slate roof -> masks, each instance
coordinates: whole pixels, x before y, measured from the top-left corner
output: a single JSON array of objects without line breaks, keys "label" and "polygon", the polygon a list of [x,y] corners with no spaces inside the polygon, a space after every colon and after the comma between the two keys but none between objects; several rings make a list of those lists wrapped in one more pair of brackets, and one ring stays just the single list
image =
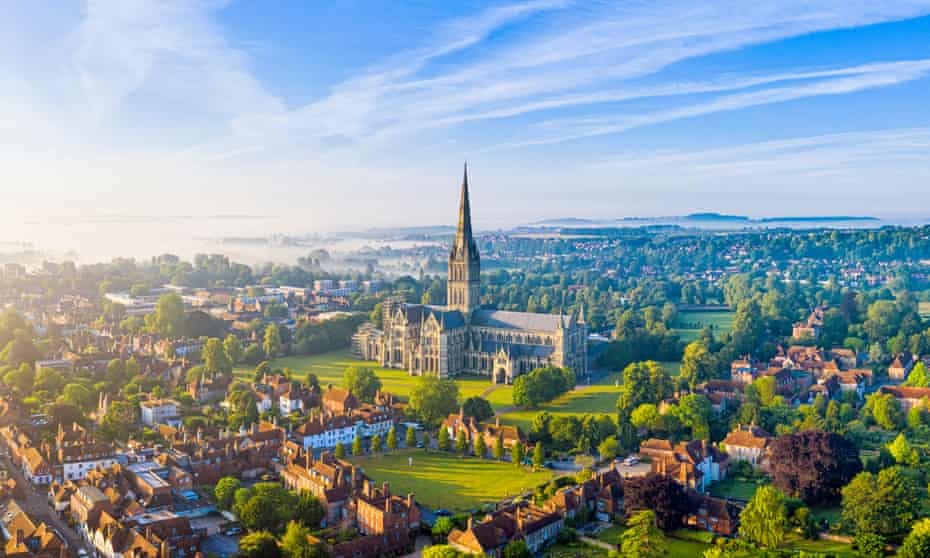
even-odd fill
[{"label": "slate roof", "polygon": [[[560,322],[560,314],[543,314],[494,310],[476,310],[472,318],[472,323],[477,326],[492,327],[504,329],[545,331],[553,331],[559,328]],[[567,322],[571,316],[563,315],[562,319]]]}]

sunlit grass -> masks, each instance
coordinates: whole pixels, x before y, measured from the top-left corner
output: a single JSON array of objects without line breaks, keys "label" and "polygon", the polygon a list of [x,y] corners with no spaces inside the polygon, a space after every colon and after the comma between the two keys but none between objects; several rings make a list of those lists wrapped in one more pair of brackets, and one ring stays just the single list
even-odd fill
[{"label": "sunlit grass", "polygon": [[[393,493],[398,494],[414,493],[417,501],[432,509],[444,508],[454,512],[478,508],[483,504],[495,502],[517,495],[553,478],[553,473],[547,470],[533,472],[528,469],[515,467],[509,463],[470,457],[464,458],[448,452],[417,450],[399,450],[381,455],[353,458],[353,462],[362,467],[366,474],[377,483],[389,482]],[[408,461],[411,457],[413,461],[412,467]]]}]

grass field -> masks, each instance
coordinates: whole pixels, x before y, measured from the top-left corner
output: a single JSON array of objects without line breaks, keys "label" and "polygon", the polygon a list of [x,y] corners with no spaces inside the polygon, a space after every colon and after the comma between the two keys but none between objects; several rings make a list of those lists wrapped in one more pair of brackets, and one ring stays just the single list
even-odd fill
[{"label": "grass field", "polygon": [[614,384],[620,379],[620,374],[613,374],[596,384],[589,386],[580,385],[578,389],[567,393],[533,410],[518,410],[502,414],[501,418],[504,423],[519,425],[526,432],[536,414],[545,411],[555,415],[612,414],[616,412],[616,403],[619,396],[619,388]]},{"label": "grass field", "polygon": [[710,488],[710,494],[715,497],[745,500],[750,501],[759,485],[755,482],[731,479],[722,481],[713,483]]},{"label": "grass field", "polygon": [[[297,378],[305,378],[308,372],[315,374],[324,388],[328,384],[341,387],[344,369],[353,366],[362,366],[371,368],[380,379],[384,389],[406,400],[416,382],[416,378],[409,376],[405,370],[383,368],[376,362],[357,360],[347,349],[313,356],[292,356],[275,359],[271,364],[273,368],[289,368]],[[481,394],[490,389],[494,389],[489,398],[496,408],[508,406],[512,403],[510,386],[494,386],[488,378],[476,376],[465,376],[456,380],[460,387],[460,395],[462,399]],[[235,369],[234,374],[243,379],[251,379],[253,367],[241,366]]]},{"label": "grass field", "polygon": [[711,312],[691,311],[686,311],[679,314],[675,330],[683,341],[689,342],[695,339],[704,327],[709,326],[713,328],[715,335],[721,333],[730,331],[735,312],[731,311],[715,311]]},{"label": "grass field", "polygon": [[[390,483],[391,489],[396,494],[414,493],[417,501],[432,509],[444,508],[456,512],[479,508],[482,504],[495,502],[519,494],[551,479],[554,475],[549,470],[534,472],[505,463],[474,458],[462,458],[450,453],[420,450],[401,450],[396,452],[369,457],[352,458],[353,462],[362,467],[365,473],[379,485],[386,481]],[[413,467],[408,466],[408,458],[413,458]]]}]

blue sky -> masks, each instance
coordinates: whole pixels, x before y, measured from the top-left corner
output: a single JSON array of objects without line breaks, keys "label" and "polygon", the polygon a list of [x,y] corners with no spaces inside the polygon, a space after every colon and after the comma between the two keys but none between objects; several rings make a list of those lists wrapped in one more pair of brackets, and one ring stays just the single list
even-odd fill
[{"label": "blue sky", "polygon": [[319,230],[353,226],[449,223],[454,217],[462,159],[470,160],[475,220],[484,227],[561,216],[605,217],[648,216],[714,211],[755,215],[850,214],[925,218],[930,199],[930,2],[823,1],[819,2],[572,2],[568,0],[481,3],[473,2],[90,0],[83,2],[13,2],[0,25],[0,186],[9,215],[25,220],[117,214],[253,214],[280,217],[290,230]]}]

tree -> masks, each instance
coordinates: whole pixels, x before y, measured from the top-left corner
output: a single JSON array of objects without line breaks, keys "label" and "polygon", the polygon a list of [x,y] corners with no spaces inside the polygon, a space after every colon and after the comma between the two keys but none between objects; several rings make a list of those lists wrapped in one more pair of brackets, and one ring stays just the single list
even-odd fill
[{"label": "tree", "polygon": [[321,558],[325,556],[325,552],[319,544],[312,544],[309,538],[310,534],[310,529],[292,520],[288,525],[285,533],[281,540],[281,548],[285,558]]},{"label": "tree", "polygon": [[338,459],[343,459],[345,456],[345,445],[341,442],[337,442],[334,451],[334,456]]},{"label": "tree", "polygon": [[308,491],[301,491],[297,496],[297,501],[294,507],[293,513],[295,519],[305,526],[311,529],[319,529],[326,516],[326,509],[318,498]]},{"label": "tree", "polygon": [[371,452],[378,453],[382,451],[382,440],[380,435],[374,435],[371,439]]},{"label": "tree", "polygon": [[75,383],[71,383],[64,386],[61,397],[62,402],[73,405],[76,407],[84,409],[89,407],[94,401],[96,396],[91,390],[82,384]]},{"label": "tree", "polygon": [[713,415],[713,410],[710,402],[707,397],[701,394],[689,394],[680,398],[679,404],[673,408],[672,413],[684,427],[691,429],[691,438],[709,440],[710,436],[710,421]]},{"label": "tree", "polygon": [[431,532],[435,537],[440,537],[444,540],[455,526],[455,525],[451,517],[441,516],[436,519],[432,528]]},{"label": "tree", "polygon": [[227,357],[233,365],[237,364],[242,361],[244,356],[242,344],[238,337],[233,334],[228,334],[223,343],[223,347]]},{"label": "tree", "polygon": [[381,381],[370,368],[364,367],[347,367],[343,374],[343,386],[351,391],[359,400],[370,403],[374,401],[375,396],[382,386]]},{"label": "tree", "polygon": [[659,558],[667,553],[667,546],[664,534],[657,526],[655,512],[644,510],[633,513],[627,521],[627,529],[621,534],[620,541],[621,556],[625,558]]},{"label": "tree", "polygon": [[888,430],[899,430],[903,428],[905,424],[905,416],[900,403],[893,395],[880,393],[876,392],[869,396],[863,409],[863,412],[870,416],[879,426]]},{"label": "tree", "polygon": [[692,390],[698,384],[707,381],[715,376],[714,370],[716,362],[714,357],[709,351],[705,345],[698,341],[694,341],[686,346],[684,352],[680,369],[680,378],[687,383]]},{"label": "tree", "polygon": [[466,452],[468,445],[466,435],[464,429],[459,429],[456,436],[455,447],[457,453],[463,454]]},{"label": "tree", "polygon": [[265,354],[261,346],[257,344],[250,344],[243,353],[242,362],[252,365],[257,365],[265,358]]},{"label": "tree", "polygon": [[352,448],[352,452],[353,456],[357,456],[362,454],[362,443],[361,436],[357,433],[353,441]]},{"label": "tree", "polygon": [[463,404],[462,408],[464,411],[465,416],[472,417],[479,422],[483,422],[494,416],[494,411],[489,401],[479,396],[473,396],[466,399]]},{"label": "tree", "polygon": [[388,449],[394,451],[397,447],[397,436],[396,429],[393,425],[388,433],[386,442]]},{"label": "tree", "polygon": [[857,552],[856,556],[863,558],[882,558],[886,555],[885,550],[886,543],[883,537],[879,535],[871,533],[861,533],[855,537],[854,542]]},{"label": "tree", "polygon": [[419,377],[411,393],[408,405],[408,410],[417,417],[422,423],[433,426],[437,425],[440,421],[456,411],[458,407],[459,385],[453,380],[431,375],[424,375]]},{"label": "tree", "polygon": [[513,446],[511,448],[511,459],[513,464],[518,467],[522,465],[525,457],[525,448],[519,440],[514,442]]},{"label": "tree", "polygon": [[783,493],[772,486],[761,486],[756,491],[752,499],[741,513],[739,531],[741,536],[764,548],[775,549],[780,545],[784,537],[787,515]]},{"label": "tree", "polygon": [[545,452],[544,448],[542,444],[537,443],[534,448],[532,459],[532,463],[534,468],[543,468],[545,461]]},{"label": "tree", "polygon": [[631,363],[623,370],[623,384],[621,394],[616,405],[621,414],[628,417],[634,409],[644,403],[657,404],[671,394],[673,390],[673,382],[666,370],[656,361],[644,361]]},{"label": "tree", "polygon": [[492,451],[493,458],[499,461],[503,459],[505,452],[502,436],[498,436],[495,441]]},{"label": "tree", "polygon": [[151,320],[151,326],[160,334],[164,337],[174,339],[182,337],[186,334],[186,319],[183,301],[179,295],[175,293],[168,293],[161,295],[156,305],[155,312],[145,318],[147,323]]},{"label": "tree", "polygon": [[904,532],[911,524],[919,510],[918,487],[896,467],[880,470],[877,476],[867,472],[859,473],[842,491],[842,516],[844,524],[851,526],[856,534],[868,533],[891,536]]},{"label": "tree", "polygon": [[263,348],[265,353],[269,359],[273,359],[280,353],[282,344],[280,330],[276,324],[269,324],[265,330]]},{"label": "tree", "polygon": [[922,361],[919,361],[913,368],[908,375],[906,380],[903,385],[911,387],[930,387],[930,374],[927,370],[926,367]]},{"label": "tree", "polygon": [[220,373],[227,374],[231,373],[232,369],[232,363],[227,355],[222,342],[217,338],[211,338],[205,342],[202,353],[205,368],[210,372],[214,374]]},{"label": "tree", "polygon": [[842,489],[862,468],[856,447],[847,439],[837,434],[814,430],[809,430],[794,434],[781,435],[772,443],[769,453],[769,464],[774,486],[791,496],[801,498],[808,506],[836,498]]},{"label": "tree", "polygon": [[898,552],[897,556],[901,558],[925,558],[930,556],[930,519],[922,519],[914,524],[911,531],[904,541]]},{"label": "tree", "polygon": [[532,558],[532,554],[526,544],[523,540],[517,540],[508,544],[504,549],[504,558]]},{"label": "tree", "polygon": [[894,441],[890,443],[887,447],[892,456],[899,465],[906,465],[914,467],[918,466],[920,461],[919,455],[916,449],[912,447],[903,432],[898,434]]},{"label": "tree", "polygon": [[222,477],[215,486],[214,493],[218,507],[225,510],[231,509],[234,499],[235,492],[242,486],[240,481],[234,477]]},{"label": "tree", "polygon": [[441,427],[438,433],[438,449],[445,451],[449,451],[451,442],[449,433],[447,428]]},{"label": "tree", "polygon": [[602,461],[610,461],[617,457],[619,449],[619,444],[616,436],[610,436],[602,441],[598,446],[598,453]]},{"label": "tree", "polygon": [[4,384],[22,394],[31,393],[33,389],[35,378],[35,373],[33,367],[27,363],[22,363],[12,370],[4,374],[3,378]]},{"label": "tree", "polygon": [[412,448],[416,447],[417,443],[416,430],[411,427],[407,427],[405,434],[405,444],[407,448]]},{"label": "tree", "polygon": [[637,511],[646,510],[651,510],[655,513],[657,525],[662,529],[666,531],[677,529],[682,525],[682,519],[688,509],[688,502],[683,488],[673,480],[663,475],[651,473],[644,477],[632,478],[625,481],[623,511],[628,516]]},{"label": "tree", "polygon": [[266,531],[259,531],[245,535],[239,540],[237,557],[242,558],[281,558],[281,553],[277,541],[273,535]]},{"label": "tree", "polygon": [[486,444],[482,435],[476,435],[474,442],[474,448],[473,446],[475,456],[480,458],[484,458],[487,452],[487,448]]}]

